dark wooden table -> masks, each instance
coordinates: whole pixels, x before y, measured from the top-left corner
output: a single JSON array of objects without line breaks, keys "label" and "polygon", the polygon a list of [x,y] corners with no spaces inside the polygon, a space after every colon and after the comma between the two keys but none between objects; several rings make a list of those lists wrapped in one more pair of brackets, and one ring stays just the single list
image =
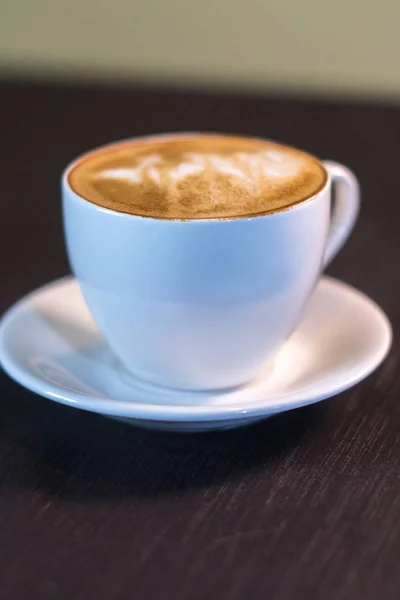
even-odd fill
[{"label": "dark wooden table", "polygon": [[79,152],[111,140],[151,132],[185,129],[219,130],[272,137],[349,165],[360,178],[363,194],[362,214],[353,236],[328,271],[374,297],[388,314],[394,326],[394,347],[384,365],[360,385],[332,400],[281,415],[252,428],[217,434],[179,435],[144,432],[92,414],[56,405],[25,390],[0,373],[0,599],[121,600],[264,599],[273,600],[397,600],[400,596],[400,346],[399,342],[400,310],[400,108],[338,103],[132,90],[63,87],[4,83],[0,86],[1,278],[1,310],[32,289],[69,271],[62,236],[58,179],[63,166]]}]

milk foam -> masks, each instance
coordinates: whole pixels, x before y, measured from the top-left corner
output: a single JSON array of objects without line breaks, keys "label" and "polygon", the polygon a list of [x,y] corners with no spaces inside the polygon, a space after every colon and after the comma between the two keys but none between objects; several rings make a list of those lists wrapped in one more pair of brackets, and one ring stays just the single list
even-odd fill
[{"label": "milk foam", "polygon": [[237,179],[254,188],[263,178],[271,179],[292,177],[302,169],[303,163],[299,158],[286,155],[282,152],[270,150],[258,153],[235,152],[231,156],[226,157],[216,154],[194,153],[183,153],[182,162],[171,166],[168,161],[160,154],[153,154],[139,158],[135,166],[122,168],[114,168],[100,171],[96,177],[122,180],[134,184],[139,184],[149,179],[158,185],[164,185],[168,182],[178,182],[196,174],[212,175],[213,173],[227,176],[227,178]]},{"label": "milk foam", "polygon": [[321,186],[325,178],[325,173],[318,161],[311,156],[278,144],[249,138],[199,135],[192,138],[184,137],[156,138],[152,144],[150,137],[145,145],[133,141],[131,145],[120,144],[113,153],[111,148],[96,152],[85,160],[72,171],[70,181],[85,198],[108,208],[134,214],[164,218],[201,218],[237,216],[279,209],[308,196]]}]

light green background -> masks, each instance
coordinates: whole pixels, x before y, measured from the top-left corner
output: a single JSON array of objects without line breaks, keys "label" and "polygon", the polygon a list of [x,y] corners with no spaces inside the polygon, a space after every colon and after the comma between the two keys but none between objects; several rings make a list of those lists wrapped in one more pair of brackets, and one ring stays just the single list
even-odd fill
[{"label": "light green background", "polygon": [[87,77],[136,81],[141,79],[168,83],[246,86],[256,89],[279,89],[328,92],[338,94],[360,94],[400,98],[400,2],[396,0],[273,0],[0,0],[0,73],[28,73],[32,76]]}]

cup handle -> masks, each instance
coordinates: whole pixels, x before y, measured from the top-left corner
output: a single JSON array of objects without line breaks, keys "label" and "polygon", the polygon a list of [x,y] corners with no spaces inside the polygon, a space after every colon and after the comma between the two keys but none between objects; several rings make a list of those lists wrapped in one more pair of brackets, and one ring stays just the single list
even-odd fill
[{"label": "cup handle", "polygon": [[359,184],[354,174],[347,168],[337,163],[329,161],[324,161],[323,164],[331,178],[332,184],[335,188],[335,198],[325,252],[323,260],[323,269],[328,265],[345,243],[354,226],[358,214],[360,201]]}]

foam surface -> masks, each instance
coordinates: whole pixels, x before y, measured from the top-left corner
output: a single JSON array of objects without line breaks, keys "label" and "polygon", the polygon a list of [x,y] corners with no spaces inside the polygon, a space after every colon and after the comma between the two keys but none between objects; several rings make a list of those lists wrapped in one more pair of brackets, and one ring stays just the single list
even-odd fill
[{"label": "foam surface", "polygon": [[84,156],[74,167],[69,175],[69,183],[76,192],[87,200],[104,207],[125,213],[169,219],[226,218],[257,214],[286,208],[315,194],[326,182],[326,173],[317,159],[301,151],[272,142],[257,139],[218,135],[187,135],[151,137],[108,146]]}]

